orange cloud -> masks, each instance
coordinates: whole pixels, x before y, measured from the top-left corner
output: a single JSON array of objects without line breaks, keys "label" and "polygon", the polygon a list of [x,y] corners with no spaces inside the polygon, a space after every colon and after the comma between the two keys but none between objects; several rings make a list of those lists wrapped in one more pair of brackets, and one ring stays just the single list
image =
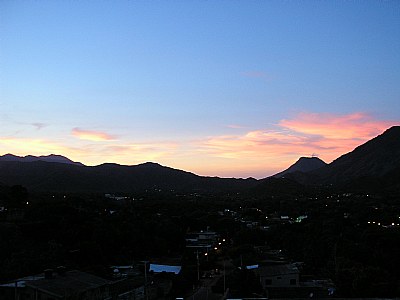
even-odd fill
[{"label": "orange cloud", "polygon": [[109,162],[124,164],[136,164],[151,161],[163,163],[159,160],[170,160],[171,166],[174,165],[172,158],[178,156],[176,155],[177,144],[169,141],[155,141],[151,143],[133,143],[118,141],[107,143],[90,143],[84,140],[68,140],[62,139],[56,140],[52,140],[40,138],[34,138],[0,137],[0,148],[4,153],[10,153],[21,156],[30,155],[37,155],[58,154],[66,156],[75,161],[79,161],[87,165],[97,165],[102,163]]},{"label": "orange cloud", "polygon": [[289,120],[282,120],[279,124],[280,126],[300,133],[321,136],[331,139],[352,139],[367,140],[379,134],[392,125],[393,125],[393,122],[387,121],[375,120],[371,115],[363,113],[356,113],[344,115],[325,114],[307,113],[300,113],[295,119]]},{"label": "orange cloud", "polygon": [[226,125],[226,127],[233,129],[242,129],[247,127],[241,125],[235,124],[229,124],[231,125]]},{"label": "orange cloud", "polygon": [[212,156],[230,160],[230,164],[243,164],[244,169],[248,167],[250,162],[257,162],[256,170],[263,166],[266,173],[273,174],[271,171],[278,168],[282,170],[294,162],[301,156],[309,156],[316,152],[325,162],[330,162],[341,155],[351,151],[356,147],[380,134],[386,129],[395,124],[394,122],[378,120],[365,113],[357,113],[345,115],[302,113],[293,118],[280,121],[274,128],[250,131],[242,135],[215,136],[199,142],[199,151]]},{"label": "orange cloud", "polygon": [[84,151],[74,147],[64,145],[64,144],[46,139],[34,138],[20,138],[0,137],[0,143],[1,149],[7,153],[11,153],[17,155],[23,156],[31,154],[32,155],[60,154],[64,155],[69,154],[71,159],[73,159],[72,155],[73,156],[81,155],[85,153]]},{"label": "orange cloud", "polygon": [[[234,177],[247,177],[251,176],[261,178],[279,172],[291,165],[301,156],[309,156],[317,152],[320,158],[328,162],[350,151],[381,133],[396,122],[378,120],[369,114],[359,113],[343,115],[307,113],[301,113],[289,119],[282,120],[272,127],[250,130],[243,133],[246,129],[232,130],[235,134],[212,136],[194,141],[180,140],[173,141],[167,140],[137,141],[127,138],[116,138],[104,132],[92,131],[76,128],[72,129],[72,135],[78,139],[68,137],[68,131],[64,137],[60,135],[54,139],[47,137],[40,138],[24,137],[0,137],[0,149],[5,152],[23,156],[28,154],[41,155],[54,153],[64,155],[75,161],[80,161],[88,165],[94,165],[109,162],[131,165],[149,161],[154,161],[169,166],[193,172],[202,175]],[[34,131],[38,136],[41,131]]]},{"label": "orange cloud", "polygon": [[77,127],[72,129],[72,134],[73,136],[83,140],[96,141],[109,141],[117,139],[115,137],[104,132],[87,130],[79,128],[78,129]]}]

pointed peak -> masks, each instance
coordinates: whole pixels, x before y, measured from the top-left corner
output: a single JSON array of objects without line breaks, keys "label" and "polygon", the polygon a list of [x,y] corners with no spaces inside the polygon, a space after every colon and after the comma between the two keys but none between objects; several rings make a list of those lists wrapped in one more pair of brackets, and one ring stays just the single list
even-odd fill
[{"label": "pointed peak", "polygon": [[325,163],[324,161],[317,156],[314,156],[308,157],[303,156],[299,158],[297,162],[308,161],[319,161]]},{"label": "pointed peak", "polygon": [[327,165],[324,161],[319,158],[315,156],[310,156],[312,157],[301,157],[292,165],[287,169],[275,175],[273,175],[273,177],[278,178],[282,177],[287,174],[297,172],[303,172],[303,173],[315,170]]}]

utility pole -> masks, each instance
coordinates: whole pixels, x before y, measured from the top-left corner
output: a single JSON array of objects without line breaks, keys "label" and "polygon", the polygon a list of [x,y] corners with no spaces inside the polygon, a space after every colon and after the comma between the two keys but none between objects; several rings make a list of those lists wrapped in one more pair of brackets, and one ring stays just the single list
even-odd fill
[{"label": "utility pole", "polygon": [[199,253],[197,249],[196,253],[197,251],[197,276],[198,282],[200,280],[200,276],[199,267],[200,266],[199,259]]},{"label": "utility pole", "polygon": [[145,299],[148,300],[147,282],[147,265],[148,261],[142,261],[143,264],[144,262],[144,266],[145,282],[144,291],[145,295]]},{"label": "utility pole", "polygon": [[224,292],[225,294],[226,288],[226,274],[225,276],[226,271],[225,262],[225,258],[224,261],[224,269],[223,280]]}]

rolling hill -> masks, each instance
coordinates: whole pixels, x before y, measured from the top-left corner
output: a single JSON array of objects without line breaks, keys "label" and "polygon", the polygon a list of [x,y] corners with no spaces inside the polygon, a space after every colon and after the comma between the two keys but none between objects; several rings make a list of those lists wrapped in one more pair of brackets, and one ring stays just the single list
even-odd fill
[{"label": "rolling hill", "polygon": [[297,183],[308,185],[341,185],[357,183],[361,186],[371,185],[370,182],[393,188],[400,186],[398,172],[400,168],[400,126],[395,126],[388,129],[382,134],[358,147],[351,152],[341,156],[330,164],[326,164],[318,158],[300,158],[294,165],[270,178],[282,179],[286,181],[226,178],[198,176],[192,173],[159,165],[155,163],[148,163],[132,166],[127,166],[115,164],[104,164],[97,166],[85,166],[80,163],[74,162],[65,157],[56,155],[42,156],[31,156],[21,157],[8,154],[0,157],[0,183],[6,185],[20,185],[34,191],[79,192],[97,192],[101,193],[120,192],[131,192],[149,190],[172,190],[182,192],[234,192],[252,189],[258,186],[260,191],[271,188],[267,185],[274,184],[274,191],[285,188],[285,184],[290,184],[292,190],[301,190]]},{"label": "rolling hill", "polygon": [[38,160],[33,162],[10,161],[0,161],[0,182],[6,185],[22,185],[30,190],[37,191],[76,192],[131,192],[155,189],[180,191],[181,192],[207,192],[238,191],[255,185],[258,181],[252,178],[246,179],[207,177],[199,176],[191,173],[167,167],[154,163],[148,163],[132,166],[126,166],[115,164],[104,164],[92,167],[86,166],[62,163],[55,163]]}]

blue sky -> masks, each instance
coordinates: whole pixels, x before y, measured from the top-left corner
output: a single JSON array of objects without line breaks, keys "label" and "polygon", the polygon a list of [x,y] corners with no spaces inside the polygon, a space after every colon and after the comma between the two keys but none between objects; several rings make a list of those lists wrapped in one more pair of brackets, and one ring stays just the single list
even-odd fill
[{"label": "blue sky", "polygon": [[3,154],[10,152],[18,155],[58,153],[90,165],[111,162],[131,165],[151,160],[204,175],[243,177],[264,177],[285,168],[301,156],[317,153],[328,162],[382,132],[386,128],[400,122],[400,2],[396,1],[1,1],[0,6],[0,144]]}]

